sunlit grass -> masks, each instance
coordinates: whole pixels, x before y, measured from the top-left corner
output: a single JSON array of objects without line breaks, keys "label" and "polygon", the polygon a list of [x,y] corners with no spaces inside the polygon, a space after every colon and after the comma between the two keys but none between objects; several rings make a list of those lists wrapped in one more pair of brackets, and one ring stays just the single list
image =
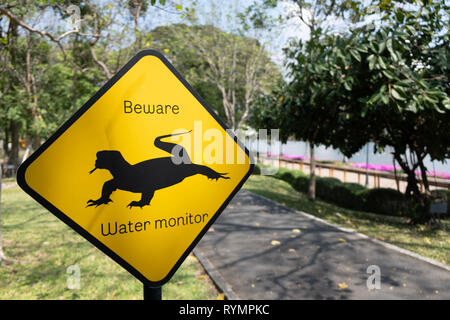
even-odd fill
[{"label": "sunlit grass", "polygon": [[309,201],[305,194],[297,192],[287,182],[267,176],[262,176],[252,175],[243,187],[245,189],[276,201],[288,207],[308,213],[345,228],[349,228],[377,239],[382,240],[400,247],[430,258],[445,264],[450,265],[450,221],[442,221],[440,227],[414,226],[408,224],[407,219],[395,217],[391,217],[346,209],[337,206],[320,200],[313,202]]},{"label": "sunlit grass", "polygon": [[[0,300],[13,299],[142,299],[143,295],[142,283],[72,230],[42,207],[17,187],[2,190],[2,231],[4,252],[11,261],[0,266]],[[170,282],[163,286],[163,299],[216,299],[218,293],[195,257],[189,256],[174,276]],[[81,277],[79,290],[69,290],[67,286],[67,268],[72,265],[76,265],[80,268]]]}]

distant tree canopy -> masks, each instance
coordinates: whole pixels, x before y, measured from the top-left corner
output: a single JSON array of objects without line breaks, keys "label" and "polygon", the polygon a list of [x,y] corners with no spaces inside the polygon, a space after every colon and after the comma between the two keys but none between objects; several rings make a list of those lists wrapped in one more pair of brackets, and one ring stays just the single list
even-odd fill
[{"label": "distant tree canopy", "polygon": [[275,64],[271,61],[265,48],[255,39],[224,32],[214,26],[189,26],[182,24],[159,27],[151,32],[151,47],[165,54],[180,72],[201,96],[216,110],[219,115],[232,128],[238,128],[245,124],[249,116],[251,107],[257,97],[270,92],[281,78],[281,74]]},{"label": "distant tree canopy", "polygon": [[449,39],[448,8],[443,1],[417,2],[408,8],[394,3],[383,14],[379,27],[369,26],[355,27],[342,34],[329,34],[318,28],[308,41],[300,41],[289,49],[289,68],[292,79],[288,86],[280,88],[260,104],[253,117],[253,123],[261,126],[266,123],[281,128],[281,135],[285,140],[289,136],[338,149],[350,157],[368,142],[373,140],[377,151],[389,146],[394,150],[393,155],[408,177],[407,196],[419,205],[417,221],[428,220],[427,197],[420,194],[416,173],[419,168],[427,194],[429,189],[424,158],[429,155],[432,160],[443,160],[450,157],[450,142],[449,57]]},{"label": "distant tree canopy", "polygon": [[[36,149],[44,139],[48,137],[74,112],[79,108],[115,73],[139,50],[151,48],[159,50],[170,59],[181,73],[217,112],[222,119],[235,129],[246,124],[254,99],[264,93],[268,93],[275,80],[281,76],[262,45],[255,39],[225,32],[211,26],[194,26],[195,20],[191,21],[192,26],[175,24],[151,30],[149,20],[154,18],[156,10],[168,12],[173,16],[180,16],[187,12],[181,5],[167,4],[165,0],[107,1],[92,0],[80,1],[32,1],[10,0],[0,5],[0,138],[3,142],[3,162],[8,166],[17,167],[19,163],[19,139],[26,140],[27,146]],[[80,19],[77,27],[72,24]],[[74,5],[76,10],[68,10]],[[73,16],[75,11],[80,16]]]}]

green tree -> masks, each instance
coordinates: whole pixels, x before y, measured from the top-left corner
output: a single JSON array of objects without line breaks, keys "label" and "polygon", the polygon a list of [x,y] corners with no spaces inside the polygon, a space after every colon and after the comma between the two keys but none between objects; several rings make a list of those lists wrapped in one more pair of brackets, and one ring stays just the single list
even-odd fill
[{"label": "green tree", "polygon": [[[287,15],[283,20],[295,18],[308,28],[309,34],[309,39],[291,43],[287,51],[288,62],[287,67],[291,80],[288,88],[272,93],[275,105],[279,105],[281,101],[284,108],[276,108],[274,116],[268,116],[273,111],[258,111],[253,118],[254,123],[262,126],[266,125],[260,119],[271,119],[272,124],[281,129],[280,136],[284,143],[291,136],[299,140],[308,141],[310,146],[310,168],[311,176],[308,191],[308,199],[315,201],[315,168],[314,147],[320,144],[329,144],[327,137],[329,129],[324,129],[328,124],[328,128],[333,127],[330,123],[337,119],[327,117],[322,111],[330,101],[328,94],[320,87],[324,84],[318,82],[317,69],[326,59],[324,39],[333,31],[333,25],[328,22],[342,23],[344,18],[356,23],[359,18],[359,2],[353,1],[344,1],[340,2],[321,0],[310,0],[308,1],[295,1],[296,9]],[[274,7],[279,2],[271,0],[267,0],[262,3],[268,7]]]},{"label": "green tree", "polygon": [[390,2],[383,14],[381,22],[375,29],[370,25],[354,28],[342,35],[319,35],[316,42],[302,42],[290,52],[293,80],[285,90],[278,93],[284,102],[279,107],[260,111],[255,118],[277,118],[281,129],[287,128],[287,134],[339,149],[349,157],[369,141],[373,141],[377,151],[389,146],[394,150],[393,155],[408,177],[406,196],[412,201],[411,212],[414,223],[429,220],[427,192],[421,196],[415,171],[419,167],[426,191],[430,191],[423,161],[427,154],[433,160],[443,160],[449,157],[450,140],[448,135],[450,115],[448,67],[449,55],[448,22],[445,18],[449,8],[442,2],[427,1],[428,3],[417,2],[415,6],[409,8]]},{"label": "green tree", "polygon": [[[355,105],[350,109],[353,115],[359,111],[364,123],[371,125],[371,130],[367,130],[368,138],[376,143],[376,147],[382,149],[390,145],[394,150],[393,155],[408,177],[406,195],[413,203],[411,211],[413,222],[425,222],[429,220],[429,186],[424,159],[427,155],[433,160],[443,161],[450,156],[450,139],[448,133],[450,129],[449,70],[449,24],[448,20],[449,8],[444,1],[429,1],[425,2],[417,1],[412,9],[396,6],[386,13],[380,27],[370,33],[356,29],[351,34],[350,44],[338,50],[349,59],[349,67],[343,74],[347,87],[347,106]],[[425,188],[425,195],[420,193],[416,172],[418,168]],[[359,55],[357,48],[364,50]],[[351,102],[356,98],[358,103]]]},{"label": "green tree", "polygon": [[152,31],[152,47],[162,52],[169,57],[177,68],[194,87],[228,124],[231,128],[236,129],[243,126],[248,119],[252,105],[256,97],[269,92],[281,75],[276,66],[270,59],[264,47],[255,39],[225,32],[213,26],[191,26],[180,24],[163,27],[159,27]]}]

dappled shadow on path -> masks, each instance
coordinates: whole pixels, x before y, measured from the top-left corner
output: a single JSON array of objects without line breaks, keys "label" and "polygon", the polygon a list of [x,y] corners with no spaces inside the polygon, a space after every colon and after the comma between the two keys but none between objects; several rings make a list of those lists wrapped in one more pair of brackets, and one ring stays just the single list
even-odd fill
[{"label": "dappled shadow on path", "polygon": [[[210,232],[199,242],[198,249],[207,257],[230,284],[238,296],[245,299],[381,299],[436,298],[435,290],[448,295],[450,289],[442,284],[442,280],[450,281],[449,273],[429,265],[425,265],[433,271],[441,271],[430,277],[430,271],[412,258],[390,250],[352,233],[348,233],[313,219],[273,202],[244,191],[238,194],[228,208],[216,222]],[[367,267],[376,264],[381,270],[381,282],[382,286],[380,290],[369,290],[367,286]]]}]

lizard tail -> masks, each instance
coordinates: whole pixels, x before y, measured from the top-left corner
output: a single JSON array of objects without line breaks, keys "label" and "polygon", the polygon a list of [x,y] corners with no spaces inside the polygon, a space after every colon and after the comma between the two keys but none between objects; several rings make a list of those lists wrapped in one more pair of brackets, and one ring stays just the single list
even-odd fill
[{"label": "lizard tail", "polygon": [[160,136],[155,139],[154,141],[154,145],[158,148],[171,154],[176,157],[178,157],[183,160],[181,162],[186,164],[191,163],[191,161],[187,152],[183,146],[168,142],[161,141],[161,139],[189,133],[193,131],[191,130],[187,132],[178,133]]},{"label": "lizard tail", "polygon": [[155,140],[155,141],[158,140],[169,137],[176,136],[184,134],[187,134],[193,131],[191,130],[189,131],[180,133],[172,134],[165,135],[157,137]]}]

